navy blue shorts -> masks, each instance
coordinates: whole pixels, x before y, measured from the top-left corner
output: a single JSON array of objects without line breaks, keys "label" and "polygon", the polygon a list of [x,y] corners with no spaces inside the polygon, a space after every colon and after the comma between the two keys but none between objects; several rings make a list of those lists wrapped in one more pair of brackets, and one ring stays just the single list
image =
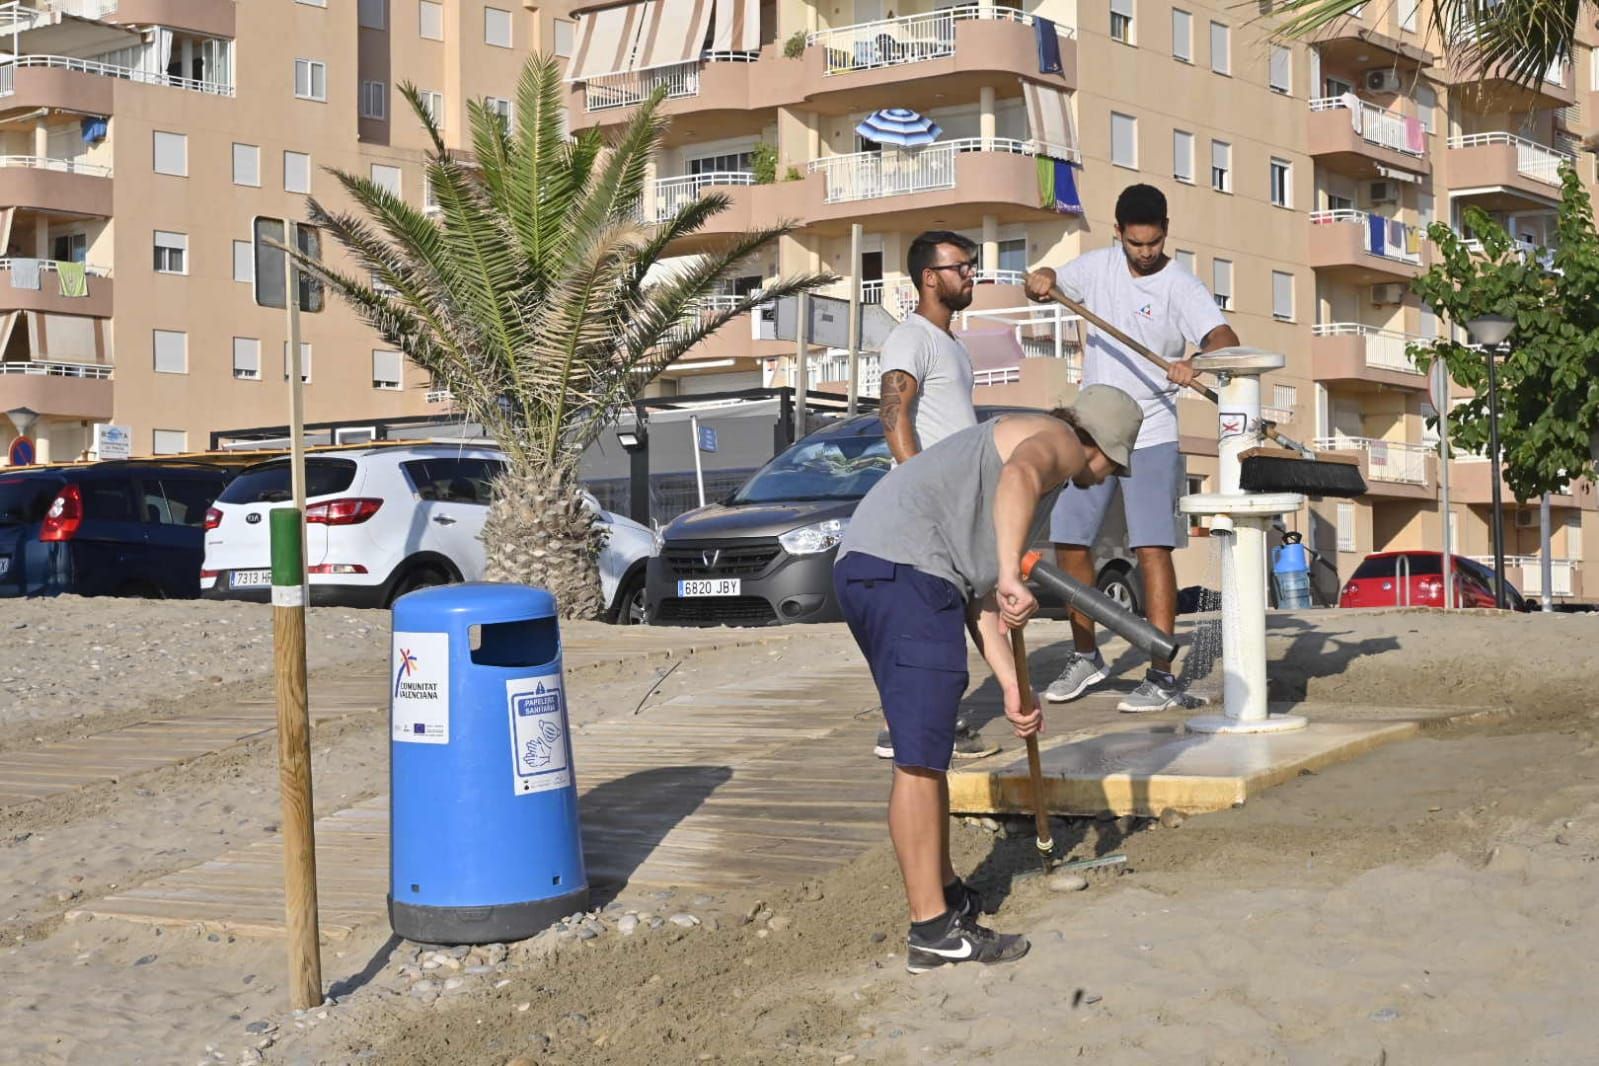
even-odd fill
[{"label": "navy blue shorts", "polygon": [[836,563],[833,574],[837,599],[851,631],[869,663],[892,738],[895,765],[947,771],[950,764],[958,710],[969,680],[965,629],[966,607],[960,591],[948,581],[871,555],[851,552]]}]

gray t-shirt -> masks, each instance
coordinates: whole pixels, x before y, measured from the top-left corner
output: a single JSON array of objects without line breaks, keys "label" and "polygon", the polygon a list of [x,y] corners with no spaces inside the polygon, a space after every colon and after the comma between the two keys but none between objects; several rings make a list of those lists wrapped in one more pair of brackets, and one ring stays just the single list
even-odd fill
[{"label": "gray t-shirt", "polygon": [[[1227,322],[1207,288],[1192,272],[1173,260],[1152,276],[1136,277],[1130,272],[1123,250],[1119,246],[1087,252],[1058,269],[1058,280],[1082,293],[1085,306],[1161,356],[1174,361],[1182,358],[1189,343],[1197,347],[1208,333]],[[1091,326],[1084,357],[1083,384],[1103,383],[1119,387],[1139,402],[1145,416],[1135,448],[1177,442],[1176,389],[1157,366]]]},{"label": "gray t-shirt", "polygon": [[918,383],[914,429],[920,449],[924,451],[953,433],[977,423],[972,401],[973,373],[969,355],[959,340],[913,311],[885,339],[880,356],[880,368],[882,375],[897,370],[910,374]]},{"label": "gray t-shirt", "polygon": [[[998,575],[997,540],[994,524],[994,501],[1002,466],[993,435],[998,418],[957,432],[920,454],[915,461],[893,468],[869,490],[853,514],[837,556],[857,552],[900,563],[951,582],[968,601],[984,597],[996,587]],[[1060,486],[1040,499],[1026,543],[1031,544],[1043,535]]]}]

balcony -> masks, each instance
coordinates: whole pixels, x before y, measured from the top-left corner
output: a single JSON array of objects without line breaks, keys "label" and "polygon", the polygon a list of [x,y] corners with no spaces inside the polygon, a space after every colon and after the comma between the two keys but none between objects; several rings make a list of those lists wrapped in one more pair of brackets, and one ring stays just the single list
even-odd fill
[{"label": "balcony", "polygon": [[1407,43],[1375,28],[1375,16],[1379,10],[1378,5],[1369,5],[1370,11],[1359,11],[1336,18],[1312,34],[1310,39],[1321,53],[1324,66],[1351,69],[1364,69],[1375,66],[1390,66],[1407,73],[1434,65],[1439,57],[1430,50]]},{"label": "balcony", "polygon": [[55,262],[39,260],[39,287],[35,289],[16,287],[12,259],[0,259],[0,311],[29,311],[96,318],[110,318],[113,312],[114,285],[109,270],[93,267],[86,268],[87,295],[82,296],[63,296]]},{"label": "balcony", "polygon": [[1495,64],[1485,70],[1467,57],[1456,56],[1442,71],[1442,80],[1451,87],[1452,98],[1458,98],[1468,109],[1482,113],[1525,112],[1542,109],[1561,108],[1574,104],[1577,98],[1574,73],[1569,63],[1558,59],[1537,83],[1530,87],[1518,83],[1505,64]]},{"label": "balcony", "polygon": [[1311,100],[1308,130],[1308,151],[1318,162],[1337,172],[1356,178],[1381,177],[1378,166],[1422,174],[1431,172],[1426,152],[1429,132],[1423,129],[1417,119],[1361,101],[1351,108],[1347,96]]},{"label": "balcony", "polygon": [[1436,449],[1430,446],[1338,434],[1332,437],[1316,438],[1311,445],[1315,450],[1351,454],[1359,456],[1361,472],[1367,483],[1368,495],[1417,499],[1432,499]]},{"label": "balcony", "polygon": [[[1542,561],[1537,555],[1505,555],[1505,581],[1530,599],[1542,596]],[[1583,597],[1580,569],[1580,559],[1552,558],[1550,562],[1552,597],[1556,599],[1570,599]],[[1495,562],[1493,555],[1481,556],[1468,556],[1471,560],[1492,569]]]},{"label": "balcony", "polygon": [[666,221],[713,189],[746,187],[755,185],[755,174],[747,172],[711,172],[656,180],[648,186],[641,209],[645,221],[658,223]]},{"label": "balcony", "polygon": [[109,9],[102,17],[114,22],[136,26],[159,26],[184,30],[207,36],[232,39],[236,36],[234,4],[217,3],[213,0],[85,0]]},{"label": "balcony", "polygon": [[39,106],[102,115],[112,114],[112,85],[116,80],[180,89],[211,96],[234,97],[235,89],[232,84],[186,78],[67,56],[27,54],[0,61],[0,98],[5,98],[2,106],[11,108]]},{"label": "balcony", "polygon": [[1421,274],[1424,264],[1424,242],[1421,230],[1382,216],[1359,211],[1339,209],[1311,212],[1308,265],[1333,277],[1356,283],[1375,283],[1412,280]]},{"label": "balcony", "polygon": [[108,365],[29,361],[0,361],[0,409],[9,410],[24,406],[46,416],[105,421],[112,417],[112,370]]},{"label": "balcony", "polygon": [[18,207],[83,216],[111,217],[112,205],[111,167],[58,158],[30,156],[0,156],[0,203],[7,207]]},{"label": "balcony", "polygon": [[1454,196],[1472,195],[1476,204],[1490,210],[1524,210],[1528,204],[1546,208],[1560,197],[1560,168],[1576,163],[1572,155],[1507,132],[1484,132],[1452,137],[1448,140],[1448,180]]},{"label": "balcony", "polygon": [[1322,323],[1313,326],[1311,347],[1313,376],[1316,381],[1349,383],[1364,388],[1389,387],[1421,390],[1427,387],[1427,378],[1418,371],[1407,354],[1408,344],[1424,342],[1425,338],[1357,323]]}]

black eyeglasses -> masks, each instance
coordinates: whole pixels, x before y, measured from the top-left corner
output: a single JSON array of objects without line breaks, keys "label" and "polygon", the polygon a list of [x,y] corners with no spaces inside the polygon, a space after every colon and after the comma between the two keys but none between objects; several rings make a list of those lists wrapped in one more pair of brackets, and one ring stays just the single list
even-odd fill
[{"label": "black eyeglasses", "polygon": [[933,266],[926,268],[938,271],[955,270],[963,277],[971,277],[978,267],[975,261],[963,261],[963,262]]}]

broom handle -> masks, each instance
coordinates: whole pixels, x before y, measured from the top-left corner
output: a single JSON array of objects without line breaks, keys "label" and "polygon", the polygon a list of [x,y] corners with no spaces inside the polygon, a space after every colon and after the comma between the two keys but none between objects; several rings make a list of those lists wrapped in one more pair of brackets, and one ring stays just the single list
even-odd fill
[{"label": "broom handle", "polygon": [[[1171,363],[1102,318],[1080,303],[1071,299],[1058,286],[1051,289],[1050,295],[1054,300],[1111,336],[1133,351],[1143,356],[1164,371],[1169,371]],[[1309,457],[1313,455],[1307,447],[1279,433],[1272,423],[1262,420],[1261,426],[1266,436],[1288,449]],[[1190,385],[1195,391],[1219,406],[1220,400],[1216,392],[1196,379]]]},{"label": "broom handle", "polygon": [[[1048,812],[1044,801],[1042,772],[1037,735],[1025,737],[1035,818],[1036,848],[1047,856],[1053,850],[1053,844]],[[1011,645],[1018,689],[1023,710],[1029,710],[1034,704],[1027,659],[1027,652],[1022,628],[1011,629]]]}]

